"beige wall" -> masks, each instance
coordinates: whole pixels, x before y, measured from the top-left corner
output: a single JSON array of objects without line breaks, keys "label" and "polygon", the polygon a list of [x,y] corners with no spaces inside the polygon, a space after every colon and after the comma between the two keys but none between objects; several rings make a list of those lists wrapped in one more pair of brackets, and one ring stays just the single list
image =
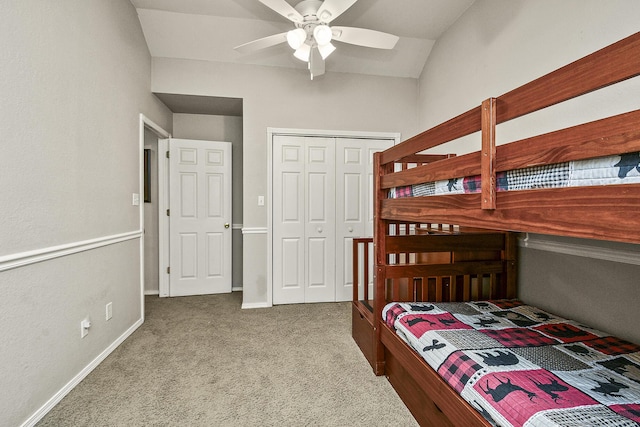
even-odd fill
[{"label": "beige wall", "polygon": [[[640,14],[640,2],[633,0],[535,0],[477,0],[435,45],[420,79],[420,93],[418,104],[420,128],[425,129],[479,105],[484,99],[502,94],[531,80],[640,30],[637,18]],[[637,286],[640,267],[636,266],[523,248],[521,252],[520,295],[525,301],[586,322],[640,343],[638,308],[640,304],[640,293]],[[535,113],[526,118],[514,120],[498,127],[497,136],[500,143],[590,120],[640,108],[640,78],[590,94],[578,102],[571,101],[542,113]],[[448,146],[443,151],[464,152],[480,149],[478,136]],[[581,245],[597,246],[596,242],[579,241]]]},{"label": "beige wall", "polygon": [[[243,98],[243,224],[246,229],[266,228],[269,201],[262,207],[257,206],[258,195],[267,195],[267,127],[388,132],[401,132],[404,137],[414,134],[416,118],[415,105],[418,87],[416,79],[405,79],[331,73],[313,81],[309,80],[308,72],[271,67],[259,67],[209,62],[153,58],[152,88],[154,92]],[[245,234],[243,238],[243,260],[244,304],[257,304],[267,301],[267,267],[266,262],[267,240],[265,234]]]},{"label": "beige wall", "polygon": [[[77,0],[43,1],[3,0],[0,4],[0,132],[3,138],[0,160],[0,316],[0,377],[3,381],[0,396],[0,425],[15,426],[35,418],[51,399],[60,398],[66,384],[78,379],[84,369],[104,354],[142,318],[141,307],[140,238],[29,264],[26,251],[36,250],[47,254],[60,255],[54,249],[60,245],[78,246],[79,242],[140,231],[140,207],[132,206],[132,194],[139,192],[139,113],[143,113],[167,130],[171,130],[171,113],[150,94],[151,59],[133,6],[126,0]],[[79,322],[87,316],[92,320],[90,334],[81,340]],[[113,319],[105,321],[105,303],[113,302]],[[27,261],[27,265],[9,267],[7,260]]]}]

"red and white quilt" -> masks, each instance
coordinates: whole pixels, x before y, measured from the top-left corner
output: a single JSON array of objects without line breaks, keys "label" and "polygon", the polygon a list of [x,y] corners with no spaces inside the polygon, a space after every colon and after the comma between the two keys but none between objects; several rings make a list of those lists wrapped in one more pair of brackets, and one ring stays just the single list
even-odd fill
[{"label": "red and white quilt", "polygon": [[412,347],[467,401],[492,423],[501,426],[640,426],[640,346],[611,336],[576,322],[564,319],[516,300],[497,300],[465,303],[390,303],[383,309],[383,319]]}]

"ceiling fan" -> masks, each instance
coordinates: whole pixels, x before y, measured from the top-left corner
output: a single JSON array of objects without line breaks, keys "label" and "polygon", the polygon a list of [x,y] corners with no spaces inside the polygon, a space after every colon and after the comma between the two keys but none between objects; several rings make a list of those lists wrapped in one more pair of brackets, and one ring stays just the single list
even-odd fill
[{"label": "ceiling fan", "polygon": [[381,49],[394,49],[399,37],[390,34],[368,29],[338,26],[328,26],[332,21],[354,4],[358,0],[303,0],[294,7],[284,0],[258,0],[263,4],[294,23],[296,29],[255,40],[238,46],[234,49],[241,53],[249,53],[282,43],[287,42],[294,51],[294,56],[308,64],[312,79],[325,73],[325,59],[337,48],[330,42],[337,41],[362,46]]}]

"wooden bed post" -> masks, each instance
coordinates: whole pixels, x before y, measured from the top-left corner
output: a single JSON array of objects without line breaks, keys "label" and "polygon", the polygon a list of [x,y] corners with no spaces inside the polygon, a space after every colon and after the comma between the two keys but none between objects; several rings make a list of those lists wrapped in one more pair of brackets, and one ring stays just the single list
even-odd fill
[{"label": "wooden bed post", "polygon": [[382,200],[386,197],[385,190],[381,188],[381,178],[382,174],[392,171],[393,164],[381,168],[381,153],[374,153],[374,163],[373,170],[377,171],[374,176],[374,241],[373,241],[375,257],[374,272],[374,306],[373,315],[374,341],[374,373],[379,376],[384,374],[384,348],[381,342],[380,335],[380,327],[382,310],[385,299],[378,297],[386,293],[384,276],[386,277],[385,270],[387,262],[386,256],[385,243],[386,230],[387,226],[381,215]]},{"label": "wooden bed post", "polygon": [[496,121],[496,98],[490,98],[482,102],[481,113],[482,141],[481,170],[482,208],[486,210],[496,210],[496,172],[495,168],[496,158],[495,133]]},{"label": "wooden bed post", "polygon": [[517,298],[517,252],[518,248],[517,241],[517,233],[507,232],[505,235],[505,244],[504,255],[506,275],[506,293],[505,297],[509,299],[513,299]]}]

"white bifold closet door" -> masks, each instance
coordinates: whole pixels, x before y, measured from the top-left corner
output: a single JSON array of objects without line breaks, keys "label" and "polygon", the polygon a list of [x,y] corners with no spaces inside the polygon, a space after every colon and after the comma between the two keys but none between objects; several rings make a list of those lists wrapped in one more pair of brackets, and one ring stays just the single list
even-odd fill
[{"label": "white bifold closet door", "polygon": [[[337,223],[336,269],[338,277],[336,279],[336,301],[348,301],[352,299],[353,291],[353,237],[373,237],[373,154],[386,149],[393,145],[393,141],[388,140],[337,138],[336,143],[336,193]],[[372,296],[373,289],[373,251],[369,251],[369,291]],[[361,281],[364,276],[361,271],[359,275]]]},{"label": "white bifold closet door", "polygon": [[273,300],[274,304],[335,301],[335,293],[335,143],[332,138],[285,136],[275,135],[273,142],[274,163],[273,178],[273,213],[274,217],[273,232],[273,273],[274,279]]},{"label": "white bifold closet door", "polygon": [[373,233],[373,153],[393,146],[393,140],[314,137],[283,135],[273,135],[273,304],[313,302],[348,301],[352,298],[352,238],[357,237],[371,237]]}]

